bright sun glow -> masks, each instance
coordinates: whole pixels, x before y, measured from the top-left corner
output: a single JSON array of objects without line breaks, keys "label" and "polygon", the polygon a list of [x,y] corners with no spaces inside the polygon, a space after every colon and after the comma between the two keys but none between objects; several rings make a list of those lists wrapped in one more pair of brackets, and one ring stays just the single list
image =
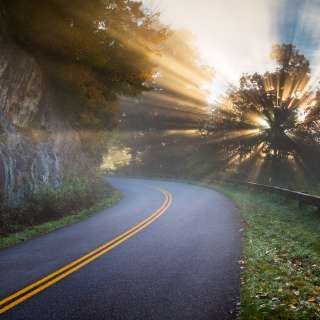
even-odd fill
[{"label": "bright sun glow", "polygon": [[305,111],[300,109],[299,108],[297,115],[298,121],[300,122],[304,122],[305,120],[307,115]]},{"label": "bright sun glow", "polygon": [[258,126],[260,126],[265,129],[269,129],[270,128],[270,124],[267,120],[260,116],[258,116],[255,118],[255,122],[256,122]]}]

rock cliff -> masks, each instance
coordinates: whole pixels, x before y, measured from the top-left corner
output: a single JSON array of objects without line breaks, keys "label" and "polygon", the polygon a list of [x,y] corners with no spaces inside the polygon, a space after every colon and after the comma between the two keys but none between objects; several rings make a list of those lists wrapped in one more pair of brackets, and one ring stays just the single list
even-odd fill
[{"label": "rock cliff", "polygon": [[74,171],[86,166],[86,161],[81,149],[81,142],[78,134],[63,117],[55,112],[55,105],[59,102],[48,88],[46,79],[35,59],[27,53],[13,45],[2,42],[0,46],[0,182],[2,197],[8,205],[14,207],[22,204],[27,194],[34,192],[39,185],[59,186],[63,181],[64,174],[70,170]]}]

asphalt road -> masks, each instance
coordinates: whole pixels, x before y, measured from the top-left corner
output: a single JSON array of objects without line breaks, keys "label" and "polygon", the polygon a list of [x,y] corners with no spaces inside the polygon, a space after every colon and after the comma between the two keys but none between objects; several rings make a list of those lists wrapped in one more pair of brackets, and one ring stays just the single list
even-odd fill
[{"label": "asphalt road", "polygon": [[6,250],[0,251],[0,313],[0,319],[42,320],[49,319],[70,320],[74,319],[139,320],[162,320],[171,319],[214,320],[235,319],[235,305],[239,299],[240,283],[240,271],[239,262],[242,246],[240,216],[233,203],[224,196],[206,188],[180,183],[150,180],[115,178],[108,178],[109,182],[122,191],[124,197],[117,205],[81,222]]}]

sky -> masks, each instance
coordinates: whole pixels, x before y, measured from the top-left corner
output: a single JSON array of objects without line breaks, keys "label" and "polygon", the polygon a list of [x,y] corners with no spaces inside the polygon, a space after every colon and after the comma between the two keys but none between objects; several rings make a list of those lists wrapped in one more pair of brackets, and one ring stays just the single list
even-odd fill
[{"label": "sky", "polygon": [[145,6],[161,11],[161,20],[175,29],[188,29],[193,32],[197,40],[197,45],[203,62],[213,67],[216,73],[215,80],[210,87],[212,101],[218,100],[221,95],[226,91],[230,84],[236,85],[242,73],[263,72],[273,67],[273,63],[270,58],[271,46],[276,43],[293,43],[310,60],[314,78],[313,83],[319,81],[320,71],[320,0],[143,0]]}]

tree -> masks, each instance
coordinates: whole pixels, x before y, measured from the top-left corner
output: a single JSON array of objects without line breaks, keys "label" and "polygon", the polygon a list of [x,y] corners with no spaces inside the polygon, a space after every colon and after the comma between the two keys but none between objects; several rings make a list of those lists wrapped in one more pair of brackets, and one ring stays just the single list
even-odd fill
[{"label": "tree", "polygon": [[[118,95],[136,95],[146,89],[146,82],[152,77],[154,65],[149,57],[157,52],[159,44],[166,38],[168,30],[159,23],[158,15],[144,10],[141,2],[129,0],[94,0],[90,1],[74,0],[67,1],[59,0],[38,1],[34,0],[3,0],[0,10],[5,21],[7,38],[13,41],[36,57],[46,75],[50,89],[56,92],[60,100],[60,105],[64,115],[68,115],[75,125],[82,128],[104,128],[111,123],[112,116],[115,111],[115,102]],[[68,106],[65,100],[72,94]]]},{"label": "tree", "polygon": [[[249,162],[258,155],[264,159],[285,160],[295,164],[306,170],[312,162],[312,158],[319,152],[320,94],[309,89],[309,85],[311,77],[311,72],[308,59],[291,44],[274,45],[271,56],[276,64],[275,70],[262,74],[246,74],[241,77],[239,87],[230,89],[227,99],[215,110],[214,119],[215,132],[224,132],[229,139],[225,139],[224,144],[229,146],[229,151],[237,149],[236,154],[240,157],[238,163]],[[278,174],[279,170],[273,173]]]}]

